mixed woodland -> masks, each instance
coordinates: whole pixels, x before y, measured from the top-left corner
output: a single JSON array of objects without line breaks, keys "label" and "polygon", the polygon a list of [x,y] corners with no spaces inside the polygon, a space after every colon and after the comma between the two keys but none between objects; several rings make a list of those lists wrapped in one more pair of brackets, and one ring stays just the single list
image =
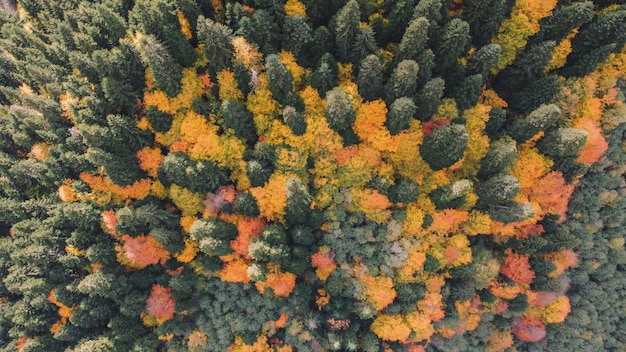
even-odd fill
[{"label": "mixed woodland", "polygon": [[626,351],[626,104],[626,5],[624,0],[92,0],[0,0],[0,351],[283,351]]}]

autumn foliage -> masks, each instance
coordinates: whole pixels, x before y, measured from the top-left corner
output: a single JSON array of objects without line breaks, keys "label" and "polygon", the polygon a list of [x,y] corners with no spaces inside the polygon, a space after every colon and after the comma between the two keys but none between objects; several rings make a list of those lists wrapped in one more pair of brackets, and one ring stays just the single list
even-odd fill
[{"label": "autumn foliage", "polygon": [[146,302],[146,312],[151,316],[155,318],[160,322],[164,322],[173,318],[175,314],[175,306],[176,302],[171,298],[172,294],[172,288],[167,288],[157,284],[153,285],[149,296]]}]

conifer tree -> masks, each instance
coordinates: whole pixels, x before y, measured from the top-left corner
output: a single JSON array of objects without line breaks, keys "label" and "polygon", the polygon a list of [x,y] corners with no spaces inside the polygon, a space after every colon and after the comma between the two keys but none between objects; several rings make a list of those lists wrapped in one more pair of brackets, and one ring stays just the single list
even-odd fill
[{"label": "conifer tree", "polygon": [[209,66],[213,72],[218,72],[230,66],[234,49],[231,42],[233,34],[231,29],[223,25],[203,16],[199,16],[197,24],[197,36],[200,43],[204,44],[203,50],[209,61]]},{"label": "conifer tree", "polygon": [[161,43],[152,35],[139,35],[134,42],[136,50],[140,53],[141,59],[145,62],[152,72],[156,87],[161,89],[169,95],[174,96],[180,93],[180,81],[182,77],[181,67],[175,62],[165,46]]},{"label": "conifer tree", "polygon": [[328,53],[324,53],[317,63],[314,71],[311,77],[311,86],[317,89],[321,96],[325,96],[327,92],[336,86],[337,80],[338,70],[336,61],[332,54]]},{"label": "conifer tree", "polygon": [[349,0],[339,12],[337,16],[335,31],[335,40],[339,61],[346,62],[349,60],[352,48],[358,33],[358,27],[361,15],[358,3],[356,0]]},{"label": "conifer tree", "polygon": [[395,100],[390,107],[385,124],[393,136],[399,133],[403,130],[409,127],[409,124],[417,110],[412,98],[406,97],[402,97]]},{"label": "conifer tree", "polygon": [[380,60],[376,55],[368,55],[361,63],[357,79],[357,84],[359,88],[359,92],[364,99],[370,101],[378,99],[382,96],[383,88],[383,72]]},{"label": "conifer tree", "polygon": [[538,133],[545,130],[553,125],[558,118],[561,112],[557,105],[552,104],[548,105],[543,105],[533,111],[523,119],[517,120],[506,130],[508,134],[519,143],[522,143],[531,138]]},{"label": "conifer tree", "polygon": [[463,125],[453,124],[454,125],[445,126],[438,128],[432,133],[425,137],[423,143],[420,147],[420,154],[433,170],[440,170],[449,167],[461,159],[467,146],[469,139],[469,135]]},{"label": "conifer tree", "polygon": [[285,68],[277,54],[273,54],[266,57],[266,69],[268,76],[268,87],[272,93],[273,98],[283,105],[286,105],[289,94],[292,93],[292,89],[293,75]]},{"label": "conifer tree", "polygon": [[384,88],[384,97],[386,102],[391,103],[396,99],[402,97],[409,97],[414,95],[417,91],[417,76],[419,69],[418,64],[412,60],[402,60],[394,70]]}]

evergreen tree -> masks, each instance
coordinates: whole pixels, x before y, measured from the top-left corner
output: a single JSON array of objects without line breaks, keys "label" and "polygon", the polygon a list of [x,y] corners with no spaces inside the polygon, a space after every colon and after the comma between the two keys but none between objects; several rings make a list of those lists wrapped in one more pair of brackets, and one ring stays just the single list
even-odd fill
[{"label": "evergreen tree", "polygon": [[306,132],[307,124],[304,118],[294,107],[290,106],[286,106],[283,110],[283,122],[289,126],[294,134],[300,136]]},{"label": "evergreen tree", "polygon": [[384,87],[384,100],[390,104],[398,98],[403,97],[412,97],[417,91],[417,76],[419,69],[418,64],[412,60],[402,60],[394,70],[388,81]]},{"label": "evergreen tree", "polygon": [[359,88],[359,92],[364,99],[370,101],[378,99],[382,96],[383,88],[383,72],[380,60],[376,55],[368,55],[361,63],[357,79],[357,84]]},{"label": "evergreen tree", "polygon": [[335,31],[335,42],[339,60],[346,63],[349,60],[352,48],[357,36],[359,23],[361,14],[357,0],[349,0],[339,12],[337,16]]},{"label": "evergreen tree", "polygon": [[161,89],[169,95],[174,96],[180,93],[180,81],[182,77],[181,67],[175,63],[172,57],[163,44],[158,41],[153,35],[139,35],[134,42],[136,50],[140,53],[141,58],[150,69],[153,75],[155,84],[157,88]]},{"label": "evergreen tree", "polygon": [[393,7],[389,13],[388,22],[383,33],[383,39],[380,43],[394,42],[398,42],[402,37],[413,14],[412,12],[417,2],[416,0],[400,0],[393,3]]},{"label": "evergreen tree", "polygon": [[326,111],[325,116],[331,128],[341,134],[349,130],[356,118],[356,114],[353,107],[351,99],[342,88],[337,87],[327,92],[326,103]]},{"label": "evergreen tree", "polygon": [[478,175],[481,178],[486,179],[495,175],[506,172],[507,168],[516,160],[519,154],[514,141],[507,138],[504,138],[491,144],[487,153],[481,162],[481,166]]},{"label": "evergreen tree", "polygon": [[329,53],[324,53],[316,65],[316,67],[311,77],[311,86],[317,89],[321,96],[325,96],[327,92],[336,86],[338,75],[338,70],[335,58]]},{"label": "evergreen tree", "polygon": [[417,94],[415,101],[417,108],[416,116],[415,117],[422,121],[427,121],[436,111],[442,97],[443,97],[445,86],[445,81],[441,78],[434,78],[426,83],[422,89]]},{"label": "evergreen tree", "polygon": [[454,124],[447,126],[440,127],[424,138],[423,144],[420,147],[420,154],[433,170],[437,171],[449,167],[461,159],[467,146],[469,139],[469,135],[463,125]]},{"label": "evergreen tree", "polygon": [[222,115],[224,119],[225,127],[232,128],[236,136],[243,139],[250,145],[253,145],[257,139],[257,137],[252,119],[252,113],[249,112],[244,105],[238,102],[230,100],[225,100],[222,104]]},{"label": "evergreen tree", "polygon": [[378,48],[376,41],[375,34],[373,30],[370,26],[366,26],[359,29],[352,46],[352,61],[356,66],[364,59],[369,55],[373,54]]},{"label": "evergreen tree", "polygon": [[585,144],[587,142],[588,136],[587,132],[584,130],[572,128],[559,128],[548,132],[538,141],[537,146],[541,152],[551,157],[556,158],[572,157],[576,156],[580,150]]},{"label": "evergreen tree", "polygon": [[419,58],[419,54],[424,50],[429,39],[428,34],[428,30],[430,23],[426,17],[419,17],[419,18],[412,20],[408,25],[400,43],[397,51],[394,57],[394,61],[398,63],[405,59],[412,60],[416,60]]},{"label": "evergreen tree", "polygon": [[478,1],[472,1],[464,10],[462,17],[470,26],[470,31],[473,45],[477,47],[485,45],[488,41],[492,37],[496,34],[501,23],[507,16],[514,4],[514,2],[506,0],[480,0]]},{"label": "evergreen tree", "polygon": [[410,122],[413,118],[417,109],[412,99],[407,97],[402,97],[395,100],[390,107],[385,124],[393,136],[394,135],[399,133],[403,130],[408,128]]},{"label": "evergreen tree", "polygon": [[457,18],[455,18],[446,24],[442,29],[442,33],[435,50],[436,66],[438,73],[443,73],[448,68],[455,63],[458,58],[467,51],[471,38],[469,32],[470,28],[467,22]]},{"label": "evergreen tree", "polygon": [[203,50],[206,56],[209,60],[209,67],[214,72],[218,72],[230,66],[234,49],[231,42],[233,34],[231,29],[223,25],[203,16],[199,16],[197,24],[197,36],[200,43],[204,44]]},{"label": "evergreen tree", "polygon": [[508,134],[519,143],[523,143],[538,133],[545,130],[553,125],[558,118],[561,112],[557,105],[552,104],[548,105],[543,105],[533,111],[523,119],[517,120],[511,124],[507,131]]},{"label": "evergreen tree", "polygon": [[[133,9],[128,14],[129,25],[131,29],[138,30],[146,34],[152,35],[161,40],[171,53],[182,66],[191,66],[197,59],[190,42],[182,34],[179,22],[176,16],[176,4],[169,0],[158,0],[156,1],[140,0],[135,2]],[[100,17],[103,12],[99,12]]]},{"label": "evergreen tree", "polygon": [[482,183],[477,187],[476,192],[479,197],[477,205],[481,208],[485,208],[491,206],[502,205],[512,200],[520,191],[520,185],[518,180],[514,176],[508,175],[501,175],[499,176],[495,176]]},{"label": "evergreen tree", "polygon": [[286,18],[282,28],[283,32],[281,43],[284,49],[292,52],[297,57],[301,56],[302,51],[306,49],[309,44],[313,42],[313,38],[312,31],[310,27],[303,16],[299,15],[293,15]]},{"label": "evergreen tree", "polygon": [[287,105],[287,100],[290,93],[292,93],[292,89],[293,75],[285,68],[277,54],[273,54],[266,57],[266,69],[268,76],[268,87],[272,93],[272,95],[281,105]]}]

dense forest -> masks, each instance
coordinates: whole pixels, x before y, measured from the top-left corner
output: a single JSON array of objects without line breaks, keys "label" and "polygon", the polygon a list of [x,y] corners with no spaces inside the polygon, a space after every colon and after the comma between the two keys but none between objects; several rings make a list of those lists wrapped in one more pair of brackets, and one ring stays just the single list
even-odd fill
[{"label": "dense forest", "polygon": [[626,103],[626,1],[529,0],[0,0],[0,351],[232,351],[510,351],[626,351]]}]

